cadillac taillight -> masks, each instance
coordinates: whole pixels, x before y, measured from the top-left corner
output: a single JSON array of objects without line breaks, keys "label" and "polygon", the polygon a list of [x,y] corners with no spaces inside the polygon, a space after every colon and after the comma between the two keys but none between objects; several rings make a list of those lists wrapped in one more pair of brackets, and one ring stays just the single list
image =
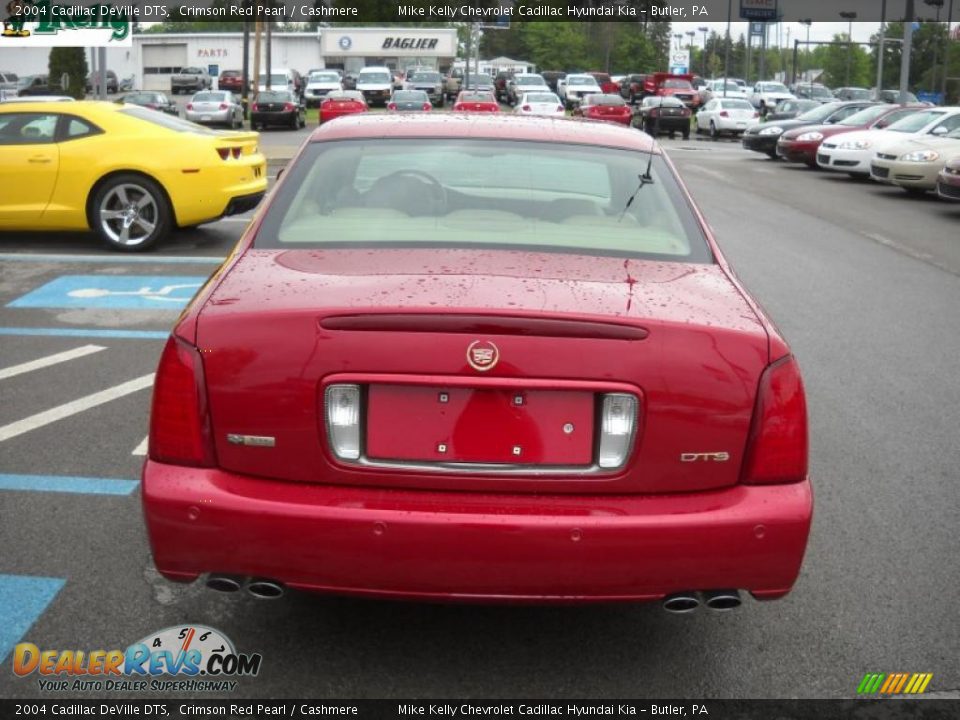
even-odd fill
[{"label": "cadillac taillight", "polygon": [[151,460],[170,464],[205,467],[215,466],[215,457],[202,363],[199,350],[172,335],[163,351],[155,378],[150,426],[149,455]]},{"label": "cadillac taillight", "polygon": [[425,111],[429,111],[432,109],[432,105],[429,103],[424,103],[422,106],[422,110]]},{"label": "cadillac taillight", "polygon": [[806,479],[808,460],[808,434],[805,395],[798,365],[794,357],[790,354],[767,367],[760,378],[750,433],[748,438],[741,480],[748,484],[777,484],[798,482]]},{"label": "cadillac taillight", "polygon": [[729,112],[725,110],[724,110],[719,113],[719,115],[720,117],[727,118],[729,117]]}]

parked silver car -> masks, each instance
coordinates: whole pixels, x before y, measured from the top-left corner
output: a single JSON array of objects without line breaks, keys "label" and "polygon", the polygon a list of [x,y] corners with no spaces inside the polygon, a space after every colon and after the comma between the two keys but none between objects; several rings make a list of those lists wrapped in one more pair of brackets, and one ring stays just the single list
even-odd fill
[{"label": "parked silver car", "polygon": [[185,119],[189,121],[207,125],[214,124],[228,125],[232,130],[242,127],[243,121],[243,110],[239,100],[231,91],[202,91],[194,94],[190,101],[186,104]]}]

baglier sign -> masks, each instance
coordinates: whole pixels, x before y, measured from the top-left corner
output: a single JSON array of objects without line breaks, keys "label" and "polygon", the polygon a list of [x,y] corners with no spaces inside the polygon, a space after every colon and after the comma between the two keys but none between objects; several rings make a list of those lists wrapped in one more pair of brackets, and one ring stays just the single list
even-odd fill
[{"label": "baglier sign", "polygon": [[396,38],[386,37],[383,43],[382,49],[414,49],[425,50],[436,49],[438,42],[438,38]]},{"label": "baglier sign", "polygon": [[750,20],[775,20],[778,16],[777,0],[740,0],[740,18]]}]

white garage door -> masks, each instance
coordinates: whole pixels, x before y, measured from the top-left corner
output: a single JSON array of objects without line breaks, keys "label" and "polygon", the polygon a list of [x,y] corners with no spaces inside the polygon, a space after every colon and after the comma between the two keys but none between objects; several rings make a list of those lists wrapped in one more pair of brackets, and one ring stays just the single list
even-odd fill
[{"label": "white garage door", "polygon": [[144,45],[142,49],[143,75],[143,89],[170,92],[170,80],[171,76],[187,65],[187,46],[184,42],[179,44],[152,44]]}]

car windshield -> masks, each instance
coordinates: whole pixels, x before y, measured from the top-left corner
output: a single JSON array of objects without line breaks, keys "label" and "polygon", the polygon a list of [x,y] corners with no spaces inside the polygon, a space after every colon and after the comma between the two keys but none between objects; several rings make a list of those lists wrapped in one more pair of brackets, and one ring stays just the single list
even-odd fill
[{"label": "car windshield", "polygon": [[857,100],[865,100],[870,98],[872,94],[871,90],[865,89],[852,88],[846,90],[844,94],[850,99]]},{"label": "car windshield", "polygon": [[779,83],[761,83],[760,88],[760,92],[765,92],[778,93],[789,94],[789,92],[783,84]]},{"label": "car windshield", "polygon": [[[287,76],[282,73],[271,73],[270,78],[270,86],[286,86],[287,82]],[[259,84],[265,86],[267,83],[267,78],[266,74],[261,74],[259,78]]]},{"label": "car windshield", "polygon": [[797,116],[796,120],[813,124],[817,124],[822,122],[838,110],[837,106],[832,103],[829,104],[819,104]]},{"label": "car windshield", "polygon": [[722,92],[725,88],[728,92],[730,91],[741,92],[742,90],[741,86],[731,81],[724,84],[723,82],[715,82],[712,89]]},{"label": "car windshield", "polygon": [[282,92],[260,92],[258,96],[258,103],[267,103],[288,102],[292,100],[291,96],[289,92],[284,91]]},{"label": "car windshield", "polygon": [[670,96],[651,96],[643,100],[645,105],[655,107],[685,107],[683,103],[677,98]]},{"label": "car windshield", "polygon": [[889,107],[884,105],[878,105],[865,108],[849,116],[843,120],[837,123],[838,125],[849,126],[860,126],[869,124],[889,112]]},{"label": "car windshield", "polygon": [[597,86],[595,79],[591,77],[568,77],[566,81],[568,85],[584,85]]},{"label": "car windshield", "polygon": [[385,72],[370,72],[368,73],[361,73],[358,80],[359,83],[370,84],[374,83],[383,84],[392,82],[389,74]]},{"label": "car windshield", "polygon": [[222,102],[226,100],[226,94],[221,92],[202,92],[194,95],[192,99],[193,102]]},{"label": "car windshield", "polygon": [[207,128],[173,116],[138,106],[124,106],[118,112],[123,115],[129,116],[176,132],[189,132],[204,135],[216,135],[217,133]]},{"label": "car windshield", "polygon": [[414,102],[423,103],[428,102],[428,96],[423,91],[398,91],[393,94],[393,102]]},{"label": "car windshield", "polygon": [[434,72],[417,72],[410,81],[418,83],[441,83],[443,79],[440,73]]},{"label": "car windshield", "polygon": [[741,109],[754,110],[753,106],[748,101],[740,99],[729,99],[727,100],[721,100],[720,105],[723,109]]},{"label": "car windshield", "polygon": [[334,72],[322,72],[318,73],[310,73],[308,82],[329,83],[339,83],[340,79],[339,75]]},{"label": "car windshield", "polygon": [[918,132],[931,122],[944,115],[943,111],[919,111],[888,126],[885,130],[896,132],[909,133]]},{"label": "car windshield", "polygon": [[527,93],[524,98],[525,102],[532,103],[540,103],[559,104],[559,99],[554,93]]},{"label": "car windshield", "polygon": [[[709,248],[662,156],[587,145],[463,138],[400,139],[371,137],[356,140],[308,143],[268,210],[256,242],[259,247],[281,248],[368,247],[454,247],[528,249],[585,254],[651,257],[675,261],[712,262]],[[649,164],[653,183],[638,189],[638,176]]]}]

